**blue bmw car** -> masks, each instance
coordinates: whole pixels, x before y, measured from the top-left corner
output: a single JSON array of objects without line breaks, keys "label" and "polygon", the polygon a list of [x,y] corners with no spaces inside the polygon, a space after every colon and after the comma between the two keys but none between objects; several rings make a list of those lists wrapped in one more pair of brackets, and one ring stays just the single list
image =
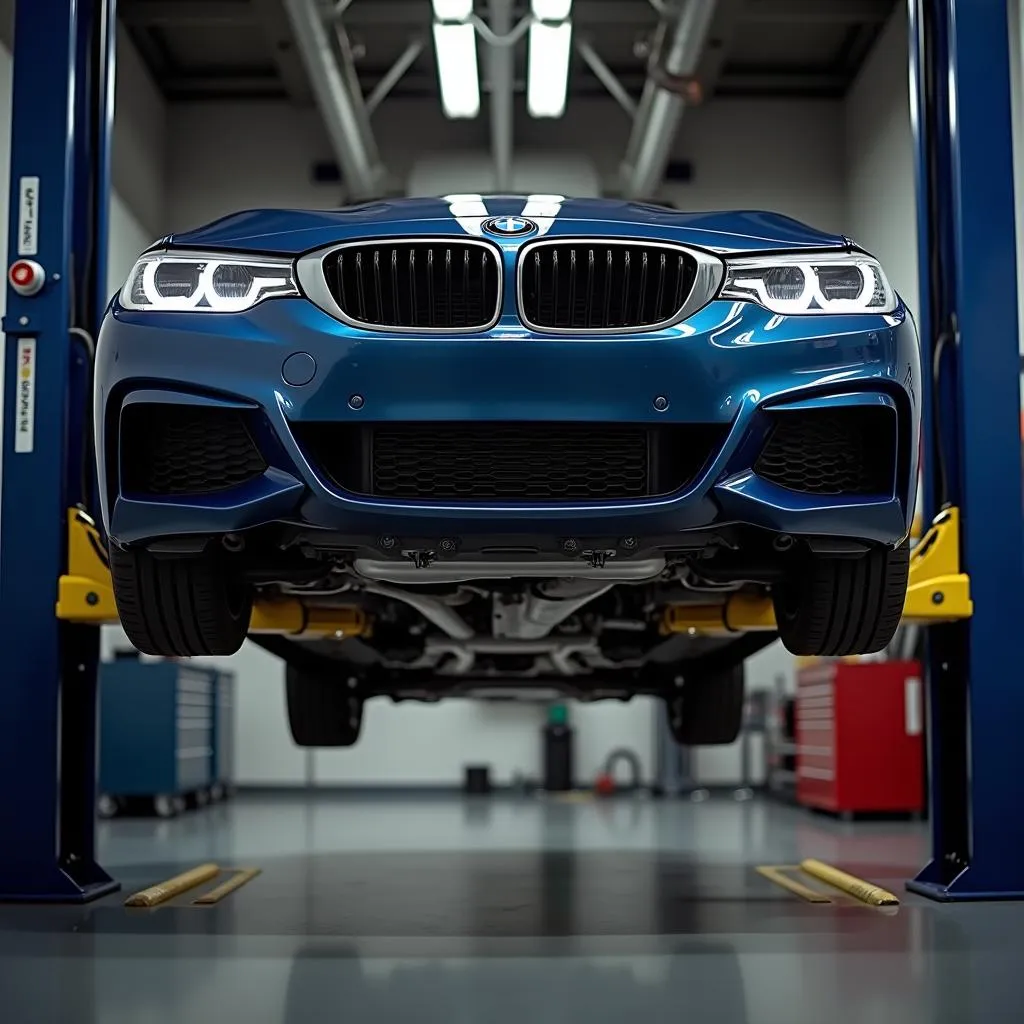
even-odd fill
[{"label": "blue bmw car", "polygon": [[232,654],[247,637],[254,599],[299,598],[307,609],[357,606],[373,624],[367,636],[277,644],[288,665],[288,710],[297,743],[340,746],[355,741],[366,696],[429,698],[499,686],[539,685],[585,697],[654,693],[668,698],[675,737],[685,743],[728,742],[740,726],[744,647],[733,640],[664,633],[665,608],[723,603],[740,593],[771,599],[783,644],[801,655],[846,655],[883,649],[897,628],[905,597],[920,431],[920,360],[914,322],[877,262],[850,240],[768,212],[684,213],[655,205],[553,196],[458,196],[373,202],[332,211],[251,210],[163,240],[141,256],[106,316],[96,351],[95,420],[103,512],[119,614],[131,641],[143,652],[171,656]]}]

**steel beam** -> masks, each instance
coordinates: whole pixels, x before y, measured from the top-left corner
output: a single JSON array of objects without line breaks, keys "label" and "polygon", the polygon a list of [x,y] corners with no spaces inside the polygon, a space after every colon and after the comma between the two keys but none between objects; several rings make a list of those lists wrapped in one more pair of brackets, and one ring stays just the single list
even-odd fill
[{"label": "steel beam", "polygon": [[0,803],[0,901],[86,901],[118,887],[95,862],[96,716],[97,627],[57,621],[55,580],[66,567],[66,508],[92,490],[92,474],[85,472],[89,415],[89,348],[69,338],[69,324],[94,337],[105,301],[107,208],[115,14],[113,0],[19,0],[16,17],[13,78],[9,262],[31,257],[46,270],[46,284],[31,298],[8,291],[4,329],[6,336],[2,493],[3,550],[0,559],[0,633],[7,662],[0,685],[0,720],[7,729],[0,743],[0,776],[7,780]]},{"label": "steel beam", "polygon": [[377,148],[368,128],[368,118],[362,96],[353,85],[346,68],[340,66],[320,7],[316,0],[283,0],[297,40],[323,121],[337,158],[349,196],[355,200],[378,196],[383,183],[384,174]]},{"label": "steel beam", "polygon": [[912,121],[916,133],[921,304],[918,314],[926,367],[933,367],[933,380],[920,382],[925,401],[925,516],[947,502],[961,507],[961,561],[969,575],[975,614],[964,623],[932,627],[928,639],[929,717],[932,860],[907,887],[939,900],[1024,899],[1024,818],[1015,810],[1024,804],[1024,777],[1016,769],[1024,704],[1015,639],[1024,621],[1024,524],[1021,501],[1019,356],[1009,40],[1006,0],[910,0],[911,23]]},{"label": "steel beam", "polygon": [[[494,167],[494,192],[504,192],[511,189],[513,139],[514,135],[514,51],[512,47],[501,45],[489,45],[487,59],[490,81],[491,148]],[[512,0],[490,0],[490,27],[494,35],[500,38],[508,36],[513,29],[513,9]]]},{"label": "steel beam", "polygon": [[372,115],[377,108],[406,74],[422,53],[425,45],[422,37],[415,37],[409,43],[405,49],[386,72],[379,79],[366,99],[366,107],[368,114]]},{"label": "steel beam", "polygon": [[[685,104],[681,94],[667,90],[660,82],[657,74],[651,73],[646,82],[629,142],[623,168],[623,194],[628,198],[648,198],[654,196],[661,183]],[[664,22],[660,31],[661,39],[652,61],[670,76],[683,77],[692,75],[696,72],[716,7],[716,0],[682,0],[682,4],[673,20]]]},{"label": "steel beam", "polygon": [[604,86],[608,93],[620,106],[630,118],[635,117],[637,112],[637,102],[624,86],[618,77],[608,66],[600,56],[589,41],[577,39],[574,44],[577,51],[597,80]]}]

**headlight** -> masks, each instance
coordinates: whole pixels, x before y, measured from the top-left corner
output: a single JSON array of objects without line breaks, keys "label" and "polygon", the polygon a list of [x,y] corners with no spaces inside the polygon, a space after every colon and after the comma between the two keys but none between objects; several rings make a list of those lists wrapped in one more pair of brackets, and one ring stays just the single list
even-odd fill
[{"label": "headlight", "polygon": [[179,252],[145,253],[134,266],[120,294],[121,306],[133,310],[194,311],[199,312],[240,312],[267,298],[299,295],[290,260],[257,256],[237,256]]},{"label": "headlight", "polygon": [[836,253],[832,254],[795,254],[729,261],[720,297],[756,302],[776,314],[823,314],[892,313],[897,305],[896,296],[878,262],[863,254]]}]

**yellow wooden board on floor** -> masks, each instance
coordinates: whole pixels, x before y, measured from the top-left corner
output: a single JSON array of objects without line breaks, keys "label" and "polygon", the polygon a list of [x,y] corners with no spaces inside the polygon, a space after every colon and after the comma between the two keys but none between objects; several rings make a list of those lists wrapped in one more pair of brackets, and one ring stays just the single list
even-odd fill
[{"label": "yellow wooden board on floor", "polygon": [[800,863],[800,869],[805,873],[812,876],[868,905],[879,907],[899,906],[899,900],[894,894],[878,886],[815,859],[806,859]]},{"label": "yellow wooden board on floor", "polygon": [[257,868],[237,869],[234,875],[212,889],[191,901],[193,905],[203,906],[216,904],[260,874],[261,869]]},{"label": "yellow wooden board on floor", "polygon": [[801,872],[797,865],[780,865],[778,866],[757,866],[757,872],[774,883],[809,903],[822,904],[830,904],[834,901],[828,895],[805,884],[792,876]]},{"label": "yellow wooden board on floor", "polygon": [[220,869],[215,863],[206,863],[134,894],[125,899],[125,907],[152,907],[157,906],[217,876]]}]

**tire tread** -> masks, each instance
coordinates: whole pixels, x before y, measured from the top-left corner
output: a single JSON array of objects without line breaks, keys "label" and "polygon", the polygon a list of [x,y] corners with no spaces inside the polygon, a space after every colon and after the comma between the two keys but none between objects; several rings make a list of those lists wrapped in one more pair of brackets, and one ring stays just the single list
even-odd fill
[{"label": "tire tread", "polygon": [[802,563],[799,570],[780,586],[775,596],[776,614],[780,636],[788,651],[799,656],[838,657],[879,652],[889,644],[899,624],[905,600],[909,569],[909,546],[905,542],[896,548],[877,548],[856,559],[812,556]]},{"label": "tire tread", "polygon": [[231,586],[236,582],[215,557],[207,555],[176,558],[158,558],[146,550],[111,547],[110,566],[115,599],[122,626],[133,645],[144,654],[172,657],[231,655],[240,648],[247,633],[252,604],[251,590],[243,588],[236,612],[232,612]]},{"label": "tire tread", "polygon": [[678,696],[671,695],[668,701],[669,722],[673,737],[677,743],[687,746],[722,745],[734,742],[738,736],[742,725],[745,690],[745,675],[743,662],[726,669],[697,677],[684,678],[683,686]]},{"label": "tire tread", "polygon": [[300,671],[289,665],[286,669],[286,699],[289,725],[293,740],[299,747],[347,747],[355,744],[360,736],[362,717],[362,700],[347,689],[343,678]]}]

